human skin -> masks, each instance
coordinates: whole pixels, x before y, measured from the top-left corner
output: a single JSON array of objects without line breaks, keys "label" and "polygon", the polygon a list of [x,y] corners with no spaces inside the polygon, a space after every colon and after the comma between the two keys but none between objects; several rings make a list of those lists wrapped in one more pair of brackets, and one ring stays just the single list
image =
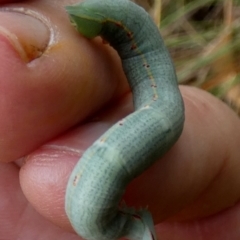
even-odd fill
[{"label": "human skin", "polygon": [[[0,165],[0,239],[50,239],[80,239],[72,230],[64,209],[64,198],[67,181],[72,169],[86,148],[100,135],[119,119],[133,111],[129,89],[116,53],[99,39],[92,41],[87,40],[78,35],[70,24],[62,6],[76,2],[71,0],[59,1],[48,0],[22,1],[0,1],[1,7],[24,7],[38,13],[44,19],[48,19],[48,24],[52,31],[54,41],[47,46],[50,31],[48,27],[39,25],[36,20],[18,13],[0,13]],[[207,93],[191,87],[181,87],[186,109],[186,119],[183,133],[179,140],[169,152],[129,186],[124,197],[126,204],[139,207],[147,206],[153,215],[159,239],[180,240],[211,240],[240,239],[240,206],[238,202],[240,191],[239,159],[240,125],[238,117],[225,105]],[[15,41],[14,35],[18,37],[20,45]],[[18,27],[12,27],[14,22]]]}]

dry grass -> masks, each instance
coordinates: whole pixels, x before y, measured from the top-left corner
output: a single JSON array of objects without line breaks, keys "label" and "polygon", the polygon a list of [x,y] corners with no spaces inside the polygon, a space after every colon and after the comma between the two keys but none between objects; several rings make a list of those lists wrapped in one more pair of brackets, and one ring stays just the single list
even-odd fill
[{"label": "dry grass", "polygon": [[[150,11],[156,22],[160,27],[162,34],[174,60],[180,84],[186,84],[198,87],[210,92],[226,102],[238,113],[240,113],[240,66],[239,62],[240,42],[240,0],[180,0],[176,1],[166,0],[156,0]],[[137,0],[150,6],[153,1],[147,0]]]}]

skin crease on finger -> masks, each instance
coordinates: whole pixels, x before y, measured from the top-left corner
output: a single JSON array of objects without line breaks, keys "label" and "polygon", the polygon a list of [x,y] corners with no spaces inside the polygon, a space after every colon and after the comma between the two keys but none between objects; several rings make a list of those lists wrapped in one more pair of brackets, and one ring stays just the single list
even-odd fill
[{"label": "skin crease on finger", "polygon": [[[8,116],[0,119],[0,161],[10,162],[22,157],[45,142],[70,128],[90,115],[112,99],[118,97],[128,90],[127,84],[120,66],[118,57],[115,57],[115,62],[112,61],[112,57],[117,55],[112,49],[102,43],[101,39],[90,41],[83,38],[73,29],[63,8],[70,1],[43,1],[29,1],[18,3],[0,5],[0,55],[2,59],[0,69],[0,108],[1,116]],[[33,28],[31,18],[35,21],[43,24],[46,37],[41,37],[43,44],[37,41],[29,42],[29,36],[35,36],[28,32],[28,25]],[[34,47],[30,48],[27,46],[36,44],[35,49],[40,46],[41,55],[35,58],[27,59],[19,52],[21,47],[26,52],[26,56],[31,56],[31,51]],[[15,42],[16,37],[21,44]],[[27,12],[27,17],[23,14]]]},{"label": "skin crease on finger", "polygon": [[[239,156],[238,145],[240,138],[239,120],[226,106],[204,92],[195,89],[184,87],[182,91],[186,106],[186,122],[183,134],[178,142],[168,154],[132,183],[127,190],[124,199],[128,205],[135,205],[143,207],[148,205],[156,223],[167,220],[157,226],[160,239],[182,240],[199,239],[224,240],[228,238],[232,240],[239,239],[240,235],[237,229],[240,223],[239,216],[239,206],[235,205],[239,198],[240,180],[237,172]],[[23,130],[29,133],[21,132],[22,127],[18,125],[15,131],[21,131],[10,138],[8,143],[1,141],[1,149],[17,149],[10,157],[0,153],[1,161],[10,161],[24,153],[28,154],[30,150],[84,118],[88,114],[81,116],[76,112],[63,121],[59,126],[49,133],[53,125],[36,123],[48,122],[48,118],[38,120],[39,115],[27,118],[28,109],[24,109],[26,102],[17,102],[24,96],[28,96],[28,106],[33,100],[32,107],[38,103],[37,108],[40,113],[47,118],[49,112],[47,107],[51,106],[50,110],[56,108],[59,113],[56,118],[69,111],[68,107],[73,104],[75,111],[81,108],[80,103],[86,101],[93,93],[89,94],[83,98],[79,96],[78,92],[74,94],[74,90],[82,87],[73,79],[81,77],[77,71],[72,77],[72,72],[76,66],[66,66],[72,69],[71,72],[62,72],[62,80],[56,73],[64,63],[57,61],[56,70],[49,71],[47,79],[54,79],[61,84],[52,83],[49,87],[42,77],[42,72],[51,61],[47,61],[49,57],[54,63],[62,55],[72,60],[74,51],[80,40],[69,27],[65,26],[62,33],[58,28],[59,35],[70,34],[73,39],[60,38],[59,43],[66,41],[68,46],[73,42],[73,48],[61,48],[59,54],[57,49],[50,50],[45,57],[37,59],[34,64],[27,64],[22,62],[6,41],[0,42],[4,47],[0,48],[4,58],[8,60],[4,67],[8,72],[1,71],[0,75],[8,79],[10,83],[5,88],[13,99],[9,104],[17,104],[16,108],[20,108],[19,113],[12,114],[10,110],[6,111],[6,106],[1,106],[0,109],[6,116],[10,116],[11,131],[14,125],[19,124],[19,117],[29,124],[29,128]],[[34,152],[28,155],[20,173],[21,185],[25,195],[34,207],[46,218],[66,229],[70,228],[64,212],[64,193],[68,177],[74,165],[85,149],[103,132],[118,119],[132,111],[129,97],[124,100],[105,113],[97,115],[94,121],[87,123],[44,145]],[[97,42],[94,49],[86,40],[81,39],[90,62],[89,70],[84,74],[95,74],[90,69],[103,68],[102,72],[92,76],[91,82],[103,80],[100,85],[105,83],[105,88],[112,92],[106,97],[105,102],[109,101],[116,91],[120,96],[121,90],[113,90],[113,73],[105,74],[107,66],[112,63],[108,58],[102,57],[110,52]],[[16,188],[10,192],[5,191],[9,196],[18,189],[16,200],[12,205],[19,204],[19,220],[30,224],[32,220],[26,218],[27,213],[26,206],[30,207],[16,183]],[[22,85],[14,89],[16,76],[9,76],[10,64],[16,65],[16,71],[21,81],[25,80],[24,87],[28,84],[29,73],[36,86],[21,90]],[[6,179],[11,183],[14,176],[17,182],[18,171],[16,167],[9,167],[9,172],[1,182],[4,187]],[[49,12],[55,10],[48,1],[40,1],[36,8],[44,12],[45,8],[50,6]],[[91,105],[107,93],[103,90],[96,98],[91,100]],[[65,78],[74,80],[65,92]],[[29,145],[21,152],[23,140],[29,141]],[[37,97],[28,95],[36,89],[39,91]],[[116,59],[113,65],[113,69],[119,69]],[[65,95],[74,98],[62,102]],[[60,19],[50,19],[58,26]],[[104,102],[92,108],[92,112],[99,108]],[[36,1],[32,1],[30,5],[34,10]],[[40,135],[44,128],[48,135]],[[17,100],[13,96],[20,90]],[[43,228],[38,234],[46,234]],[[1,130],[6,123],[0,122]],[[20,135],[17,140],[12,139],[16,135]],[[30,228],[26,226],[25,235]],[[33,210],[31,215],[38,216]],[[80,59],[73,58],[80,64]],[[100,50],[101,57],[97,58]],[[50,66],[55,67],[56,62]],[[7,134],[9,130],[2,133]],[[55,90],[60,94],[55,94]]]}]

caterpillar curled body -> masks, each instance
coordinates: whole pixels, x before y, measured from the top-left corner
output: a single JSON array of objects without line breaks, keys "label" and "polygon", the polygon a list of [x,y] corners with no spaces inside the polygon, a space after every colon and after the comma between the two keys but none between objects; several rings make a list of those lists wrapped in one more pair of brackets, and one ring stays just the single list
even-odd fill
[{"label": "caterpillar curled body", "polygon": [[115,240],[124,236],[132,240],[149,240],[156,239],[153,222],[150,213],[145,210],[135,211],[119,204],[127,184],[167,152],[179,137],[182,131],[184,119],[184,108],[181,95],[179,91],[174,68],[171,59],[158,30],[148,14],[140,7],[128,0],[87,0],[79,4],[65,7],[72,23],[80,33],[88,38],[92,38],[99,35],[113,46],[121,58],[123,68],[133,93],[135,111],[112,127],[89,148],[85,152],[71,174],[66,191],[66,212],[72,225],[78,234],[88,240]]}]

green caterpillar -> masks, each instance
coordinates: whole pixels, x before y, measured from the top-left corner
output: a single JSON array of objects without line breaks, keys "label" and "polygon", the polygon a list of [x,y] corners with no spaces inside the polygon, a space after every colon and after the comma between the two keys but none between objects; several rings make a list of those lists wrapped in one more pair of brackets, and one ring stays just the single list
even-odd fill
[{"label": "green caterpillar", "polygon": [[97,140],[84,154],[74,169],[69,180],[66,192],[66,212],[72,225],[78,234],[88,240],[115,240],[124,236],[132,240],[157,240],[151,216],[146,210],[135,211],[119,204],[127,184],[139,175],[171,148],[182,132],[184,120],[184,108],[181,95],[179,91],[174,68],[171,59],[158,30],[148,14],[140,7],[128,0],[87,0],[79,4],[65,7],[72,23],[81,34],[88,38],[93,38],[99,35],[108,42],[118,53],[121,58],[123,69],[126,75],[133,93],[135,112],[118,122]]}]

